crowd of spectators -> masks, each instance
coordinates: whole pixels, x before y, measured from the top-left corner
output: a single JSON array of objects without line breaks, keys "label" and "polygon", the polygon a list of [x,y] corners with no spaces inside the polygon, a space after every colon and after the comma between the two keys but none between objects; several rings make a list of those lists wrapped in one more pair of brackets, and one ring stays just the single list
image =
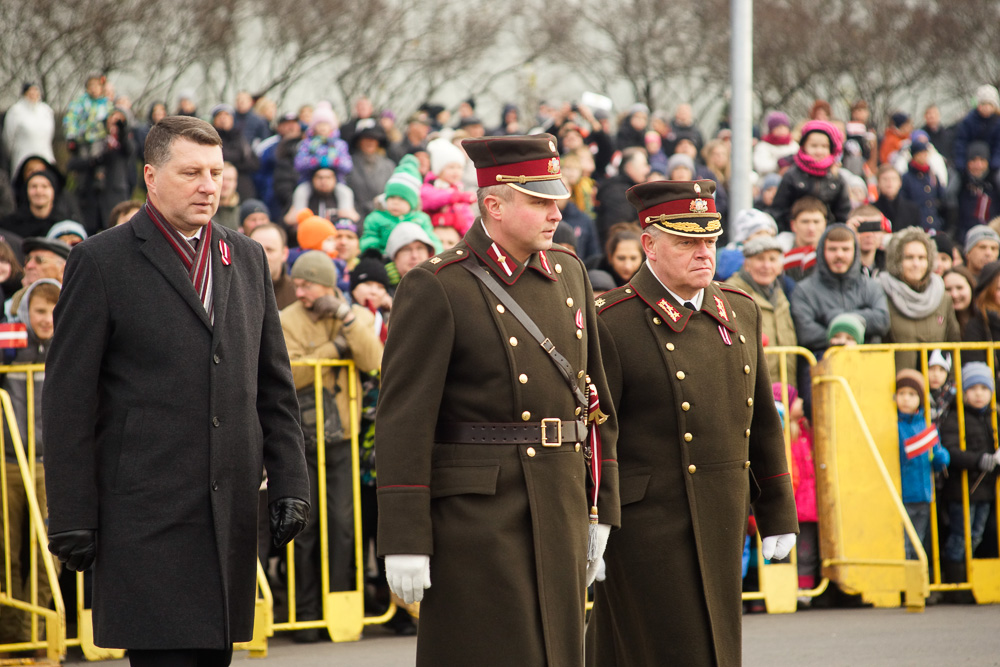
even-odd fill
[{"label": "crowd of spectators", "polygon": [[[35,359],[44,359],[45,329],[32,315],[35,299],[54,304],[71,245],[127,221],[143,205],[143,141],[151,126],[170,113],[199,116],[211,122],[222,138],[225,167],[216,222],[249,235],[264,246],[292,358],[354,358],[361,372],[364,540],[371,540],[375,472],[370,419],[378,392],[378,367],[396,284],[409,269],[460,240],[477,216],[475,171],[460,145],[463,139],[547,130],[558,138],[563,176],[572,196],[559,204],[564,218],[554,240],[575,250],[588,266],[596,293],[627,283],[644,260],[636,211],[624,197],[629,187],[655,179],[710,179],[716,183],[716,206],[729,223],[719,246],[717,276],[747,291],[764,312],[764,345],[803,346],[819,357],[835,344],[995,341],[1000,336],[1000,97],[992,85],[975,90],[975,106],[952,126],[943,125],[937,106],[926,107],[920,129],[906,112],[897,110],[877,124],[863,100],[851,105],[847,120],[835,118],[828,103],[818,99],[806,118],[794,119],[783,110],[770,110],[755,129],[752,163],[753,209],[729,211],[731,131],[724,126],[707,139],[688,102],[662,114],[637,103],[620,115],[575,103],[542,104],[531,114],[507,103],[496,126],[477,116],[475,99],[461,100],[454,112],[428,102],[401,122],[391,109],[378,109],[365,97],[356,100],[343,123],[330,103],[322,100],[280,113],[274,101],[241,91],[232,102],[205,107],[187,90],[172,104],[154,100],[142,115],[101,76],[94,75],[60,119],[46,103],[40,86],[29,82],[3,117],[0,150],[0,282],[7,321],[26,323]],[[790,361],[786,386],[793,392],[794,466],[811,467],[808,365]],[[340,588],[350,587],[353,550],[343,497],[331,495],[331,580]],[[329,425],[331,439],[341,441],[350,416],[342,394],[345,377],[328,368],[323,381],[339,423]],[[315,599],[300,589],[301,619],[319,614]],[[917,353],[899,352],[897,368],[921,370]],[[317,558],[308,534],[300,543],[303,568]],[[330,478],[341,480],[346,458],[327,458]],[[815,523],[815,501],[799,519]],[[413,629],[404,613],[396,624],[402,633]],[[945,400],[933,416],[952,415]],[[810,585],[816,572],[805,572],[802,584]],[[776,357],[771,364],[772,379],[779,379]]]}]

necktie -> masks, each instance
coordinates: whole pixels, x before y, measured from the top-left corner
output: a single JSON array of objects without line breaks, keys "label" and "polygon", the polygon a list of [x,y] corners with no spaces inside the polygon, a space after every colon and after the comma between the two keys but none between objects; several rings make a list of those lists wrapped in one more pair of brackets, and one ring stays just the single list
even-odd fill
[{"label": "necktie", "polygon": [[697,312],[697,309],[693,303],[689,301],[687,301],[682,305],[686,308],[693,311]]},{"label": "necktie", "polygon": [[192,237],[188,239],[187,239],[196,252],[197,252],[199,240],[201,240],[197,237]]}]

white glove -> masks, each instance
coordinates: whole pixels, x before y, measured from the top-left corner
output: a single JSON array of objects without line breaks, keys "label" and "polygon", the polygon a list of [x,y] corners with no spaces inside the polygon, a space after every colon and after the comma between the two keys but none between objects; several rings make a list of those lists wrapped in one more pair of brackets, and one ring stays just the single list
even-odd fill
[{"label": "white glove", "polygon": [[421,601],[423,597],[425,589],[431,587],[430,572],[430,555],[400,555],[386,555],[385,561],[386,578],[391,591],[408,604]]},{"label": "white glove", "polygon": [[603,582],[606,578],[606,565],[605,560],[601,557],[595,581],[599,582]]},{"label": "white glove", "polygon": [[796,545],[796,534],[786,534],[764,537],[762,541],[762,554],[765,559],[770,560],[779,560],[787,557],[791,550]]},{"label": "white glove", "polygon": [[999,449],[994,452],[993,456],[998,465],[1000,465],[1000,449]]},{"label": "white glove", "polygon": [[595,580],[603,562],[603,554],[606,548],[608,539],[611,529],[610,524],[598,524],[596,528],[596,559],[588,562],[587,569],[587,586],[590,586]]}]

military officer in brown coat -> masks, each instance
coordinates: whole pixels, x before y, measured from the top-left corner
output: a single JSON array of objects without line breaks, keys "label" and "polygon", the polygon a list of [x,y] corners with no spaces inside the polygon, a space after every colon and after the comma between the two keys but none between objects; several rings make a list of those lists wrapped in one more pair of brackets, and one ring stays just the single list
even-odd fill
[{"label": "military officer in brown coat", "polygon": [[[551,244],[561,216],[555,202],[569,194],[561,179],[554,136],[543,134],[468,140],[462,143],[477,168],[481,216],[459,244],[410,271],[399,285],[383,361],[383,381],[376,423],[379,514],[378,548],[392,589],[406,601],[422,599],[416,665],[576,666],[583,665],[585,588],[594,575],[611,526],[618,526],[616,427],[602,364],[592,292],[584,266],[576,256]],[[597,470],[603,472],[592,546],[588,544],[588,452],[586,391],[593,383],[607,415]],[[537,338],[522,322],[526,313],[544,338]]]},{"label": "military officer in brown coat", "polygon": [[705,180],[693,182],[657,182],[638,185],[628,191],[628,199],[639,211],[646,262],[628,284],[597,298],[603,358],[619,425],[621,529],[612,536],[605,554],[606,580],[598,586],[590,631],[596,646],[593,663],[600,666],[739,665],[741,661],[741,554],[751,504],[764,539],[764,557],[784,557],[794,544],[797,522],[781,431],[761,341],[761,311],[746,293],[711,280],[715,272],[715,240],[723,230],[714,206],[714,182]]}]

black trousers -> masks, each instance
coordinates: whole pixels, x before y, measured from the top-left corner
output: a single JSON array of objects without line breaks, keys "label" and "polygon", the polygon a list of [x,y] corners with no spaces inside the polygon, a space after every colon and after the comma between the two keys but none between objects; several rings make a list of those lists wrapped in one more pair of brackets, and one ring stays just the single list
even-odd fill
[{"label": "black trousers", "polygon": [[129,649],[128,654],[131,667],[227,667],[231,664],[233,651],[231,647],[227,649],[195,649],[149,650]]}]

